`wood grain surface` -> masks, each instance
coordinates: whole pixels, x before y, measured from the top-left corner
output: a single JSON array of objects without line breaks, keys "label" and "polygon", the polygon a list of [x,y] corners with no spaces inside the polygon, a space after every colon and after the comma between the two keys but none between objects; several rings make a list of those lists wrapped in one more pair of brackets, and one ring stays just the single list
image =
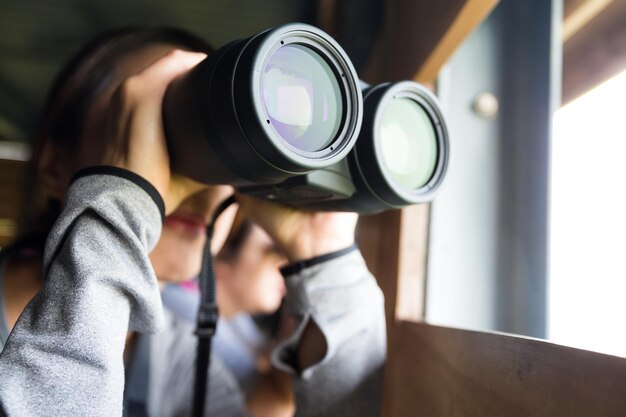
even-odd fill
[{"label": "wood grain surface", "polygon": [[388,0],[384,26],[369,63],[363,75],[363,79],[368,82],[393,81],[412,79],[424,83],[433,82],[441,68],[460,44],[490,12],[499,0]]},{"label": "wood grain surface", "polygon": [[562,346],[539,340],[499,334],[453,329],[412,322],[399,322],[396,327],[394,368],[395,388],[392,393],[394,408],[390,415],[397,417],[411,416],[446,417],[491,416],[514,417],[543,416],[548,417],[623,417],[626,413],[626,359]]}]

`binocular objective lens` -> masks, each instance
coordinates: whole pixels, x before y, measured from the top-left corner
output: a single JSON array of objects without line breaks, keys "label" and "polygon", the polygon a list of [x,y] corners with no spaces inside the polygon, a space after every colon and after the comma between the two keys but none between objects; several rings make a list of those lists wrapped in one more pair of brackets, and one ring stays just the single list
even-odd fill
[{"label": "binocular objective lens", "polygon": [[388,104],[381,115],[381,119],[379,135],[383,162],[394,181],[406,189],[414,190],[424,186],[432,177],[436,167],[438,156],[437,135],[431,119],[423,108],[416,102],[407,98],[397,98]]},{"label": "binocular objective lens", "polygon": [[338,134],[343,118],[344,105],[342,95],[337,77],[326,61],[313,49],[297,44],[288,44],[276,50],[264,66],[260,81],[263,104],[267,115],[267,119],[284,141],[298,150],[313,152],[319,151],[330,145]]}]

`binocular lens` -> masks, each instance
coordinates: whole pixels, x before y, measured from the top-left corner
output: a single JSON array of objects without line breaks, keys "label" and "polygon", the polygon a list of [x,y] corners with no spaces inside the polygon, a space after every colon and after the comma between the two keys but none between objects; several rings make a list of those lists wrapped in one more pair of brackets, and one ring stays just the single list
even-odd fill
[{"label": "binocular lens", "polygon": [[420,104],[408,98],[398,98],[388,103],[382,112],[379,127],[380,144],[382,153],[382,163],[393,181],[397,182],[400,186],[410,190],[416,190],[427,184],[434,174],[438,159],[437,133],[429,116]]},{"label": "binocular lens", "polygon": [[177,173],[207,184],[229,184],[240,187],[280,184],[288,179],[330,166],[345,158],[356,143],[362,120],[363,104],[358,77],[347,55],[331,37],[318,29],[304,24],[290,24],[255,34],[248,38],[234,41],[220,48],[191,70],[170,83],[164,101],[163,117],[172,166]]},{"label": "binocular lens", "polygon": [[317,211],[353,211],[361,213],[376,213],[384,210],[431,201],[445,178],[450,152],[448,133],[446,123],[436,98],[424,87],[412,81],[404,81],[370,86],[362,82],[364,122],[355,146],[344,159],[338,160],[335,164],[323,167],[306,174],[292,177],[281,183],[248,187],[240,190],[250,194],[295,206]]},{"label": "binocular lens", "polygon": [[268,122],[285,142],[300,151],[313,152],[319,151],[330,145],[336,137],[342,124],[343,104],[343,99],[336,74],[322,57],[314,50],[302,45],[290,44],[277,49],[268,60],[263,69],[260,81],[263,105],[267,114]]},{"label": "binocular lens", "polygon": [[353,66],[345,53],[331,37],[318,29],[304,24],[289,24],[225,45],[191,70],[171,82],[164,99],[163,117],[173,172],[207,184],[231,184],[243,192],[294,206],[316,210],[351,211],[370,213],[430,201],[445,177],[450,154],[447,127],[437,100],[426,88],[412,81],[406,81],[369,86],[359,81]]}]

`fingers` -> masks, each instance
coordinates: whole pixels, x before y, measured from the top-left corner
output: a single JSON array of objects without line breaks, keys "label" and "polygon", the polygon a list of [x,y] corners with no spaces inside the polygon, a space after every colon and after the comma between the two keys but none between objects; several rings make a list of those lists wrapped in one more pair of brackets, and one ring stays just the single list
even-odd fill
[{"label": "fingers", "polygon": [[215,254],[219,253],[223,246],[226,241],[231,229],[238,210],[237,205],[232,205],[222,213],[216,222],[214,232],[213,239],[211,243],[211,251]]},{"label": "fingers", "polygon": [[245,194],[236,193],[236,198],[242,209],[248,213],[248,215],[253,216],[255,212],[276,211],[275,210],[288,209],[268,200],[259,199]]},{"label": "fingers", "polygon": [[164,197],[166,210],[166,214],[170,214],[172,212],[185,200],[191,196],[202,191],[206,190],[207,186],[186,177],[175,174],[171,175],[167,192]]},{"label": "fingers", "polygon": [[134,97],[143,97],[148,95],[163,96],[168,84],[177,76],[189,70],[206,58],[206,54],[177,50],[173,50],[139,73],[128,78],[124,83],[124,87],[127,91],[127,95]]},{"label": "fingers", "polygon": [[253,197],[243,194],[237,193],[236,198],[242,210],[256,223],[261,227],[280,244],[284,240],[290,239],[292,234],[296,234],[300,223],[306,222],[310,214],[294,208],[282,205],[266,200]]},{"label": "fingers", "polygon": [[189,195],[200,189],[200,185],[190,180],[172,181],[169,163],[169,158],[162,120],[162,102],[167,87],[174,78],[192,68],[205,58],[205,54],[174,50],[165,55],[144,70],[127,78],[114,93],[109,110],[108,136],[107,141],[112,144],[113,151],[109,151],[111,163],[134,172],[148,180],[160,193],[164,199],[167,213],[173,211],[179,203]]},{"label": "fingers", "polygon": [[285,207],[270,201],[257,199],[246,195],[237,194],[237,198],[241,207],[249,216],[253,220],[269,234],[292,262],[315,257],[343,249],[353,244],[358,215],[354,213],[339,212],[314,212],[304,211],[289,207]]}]

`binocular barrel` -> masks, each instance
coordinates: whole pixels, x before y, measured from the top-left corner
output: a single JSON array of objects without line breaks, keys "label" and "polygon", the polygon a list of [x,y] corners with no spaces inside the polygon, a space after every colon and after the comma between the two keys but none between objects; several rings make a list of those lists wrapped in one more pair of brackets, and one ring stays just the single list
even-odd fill
[{"label": "binocular barrel", "polygon": [[289,24],[229,44],[221,48],[186,74],[173,81],[166,92],[163,115],[173,169],[179,173],[206,184],[231,184],[235,186],[277,183],[290,177],[328,166],[345,157],[354,145],[362,121],[362,100],[356,71],[346,54],[332,38],[315,27],[302,24]]},{"label": "binocular barrel", "polygon": [[305,24],[290,24],[227,44],[190,71],[172,82],[165,96],[163,115],[173,171],[207,184],[231,184],[245,193],[310,210],[370,213],[430,201],[444,179],[449,159],[449,141],[447,127],[436,98],[424,87],[411,81],[370,86],[360,82],[348,56],[331,37],[318,29]]}]

